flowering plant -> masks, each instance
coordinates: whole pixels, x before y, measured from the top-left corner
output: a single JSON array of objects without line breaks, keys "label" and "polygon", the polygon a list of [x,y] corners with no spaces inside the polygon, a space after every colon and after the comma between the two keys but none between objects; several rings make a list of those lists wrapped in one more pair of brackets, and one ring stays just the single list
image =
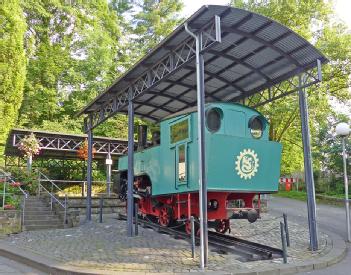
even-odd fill
[{"label": "flowering plant", "polygon": [[[85,140],[80,147],[77,152],[77,155],[82,159],[87,160],[88,158],[88,144],[87,140]],[[93,146],[92,151],[92,156],[94,159],[94,155],[96,152],[96,150]]]},{"label": "flowering plant", "polygon": [[40,144],[33,133],[32,133],[29,135],[24,137],[21,141],[18,147],[18,148],[26,157],[30,157],[34,155],[38,155],[40,151]]},{"label": "flowering plant", "polygon": [[4,209],[11,210],[17,209],[16,208],[14,205],[10,204],[5,204],[4,207]]},{"label": "flowering plant", "polygon": [[15,187],[20,187],[21,185],[21,183],[19,182],[12,182],[11,181],[10,186]]}]

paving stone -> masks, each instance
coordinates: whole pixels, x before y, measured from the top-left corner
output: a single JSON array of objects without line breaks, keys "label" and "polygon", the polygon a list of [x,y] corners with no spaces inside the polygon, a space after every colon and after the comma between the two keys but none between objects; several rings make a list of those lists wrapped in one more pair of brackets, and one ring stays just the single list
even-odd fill
[{"label": "paving stone", "polygon": [[[106,217],[103,224],[91,222],[73,228],[25,232],[3,239],[7,244],[59,262],[66,266],[72,266],[78,268],[90,268],[96,270],[102,270],[114,272],[132,272],[138,271],[144,273],[186,273],[203,272],[199,267],[199,247],[196,248],[196,257],[192,260],[190,246],[186,240],[176,239],[166,234],[160,234],[151,229],[139,227],[139,237],[126,237],[126,222]],[[224,255],[213,252],[209,252],[209,264],[206,271],[215,274],[247,273],[258,274],[278,274],[281,267],[281,274],[289,273],[289,269],[285,269],[281,259],[266,260],[247,262],[241,262],[239,256],[231,254]],[[265,213],[258,221],[252,224],[245,220],[232,220],[232,235],[237,237],[279,248],[281,248],[280,227],[279,223],[283,217],[275,217]],[[326,234],[321,233],[319,237],[320,241],[320,249],[316,254],[308,250],[309,245],[308,228],[289,222],[289,228],[291,245],[288,249],[288,262],[297,266],[307,261],[312,261],[320,258],[330,251],[332,245]],[[310,267],[296,267],[296,270],[305,271],[313,269],[313,263]],[[267,270],[276,268],[276,273]]]}]

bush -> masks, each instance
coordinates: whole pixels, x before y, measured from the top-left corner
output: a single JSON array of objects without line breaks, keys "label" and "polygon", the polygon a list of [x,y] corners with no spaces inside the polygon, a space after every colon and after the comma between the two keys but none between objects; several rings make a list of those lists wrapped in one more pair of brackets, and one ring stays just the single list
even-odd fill
[{"label": "bush", "polygon": [[[23,168],[13,167],[9,169],[12,179],[16,182],[20,182],[21,184],[21,188],[27,191],[30,195],[34,195],[37,193],[38,187],[38,179],[36,173],[28,173],[26,169]],[[8,187],[14,192],[17,194],[21,194],[20,190],[16,187],[12,186]]]}]

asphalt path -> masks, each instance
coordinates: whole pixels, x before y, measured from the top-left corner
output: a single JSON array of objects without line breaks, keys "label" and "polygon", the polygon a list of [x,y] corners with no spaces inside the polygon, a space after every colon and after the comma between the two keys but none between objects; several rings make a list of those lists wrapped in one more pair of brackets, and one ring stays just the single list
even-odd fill
[{"label": "asphalt path", "polygon": [[4,257],[0,257],[0,275],[4,275],[6,274],[11,275],[15,275],[19,274],[24,275],[42,275],[47,274],[42,272],[41,272],[30,267],[17,262]]},{"label": "asphalt path", "polygon": [[[330,231],[341,236],[346,240],[346,223],[345,208],[321,204],[317,204],[317,228],[322,231],[325,230]],[[284,198],[275,197],[271,197],[268,203],[268,206],[270,213],[278,215],[285,213],[287,214],[289,220],[304,225],[308,226],[307,215],[307,206],[306,202]],[[335,275],[342,275],[351,274],[351,257],[350,246],[348,246],[348,251],[346,257],[339,263],[325,269],[308,272],[300,273],[301,274],[326,275],[332,274]]]}]

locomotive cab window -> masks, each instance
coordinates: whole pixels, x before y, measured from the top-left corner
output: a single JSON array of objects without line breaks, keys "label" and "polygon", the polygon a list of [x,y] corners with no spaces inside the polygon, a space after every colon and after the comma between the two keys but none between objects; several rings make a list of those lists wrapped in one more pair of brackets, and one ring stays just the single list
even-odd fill
[{"label": "locomotive cab window", "polygon": [[260,116],[253,116],[249,121],[249,126],[252,137],[256,138],[257,139],[262,137],[264,129],[264,125],[265,127],[263,120]]},{"label": "locomotive cab window", "polygon": [[177,143],[181,141],[189,139],[189,120],[188,118],[181,121],[175,123],[170,126],[170,143],[173,144]]},{"label": "locomotive cab window", "polygon": [[206,124],[207,128],[211,133],[215,133],[216,132],[220,129],[221,125],[221,121],[223,116],[222,110],[218,108],[214,107],[216,108],[212,108],[206,111]]}]

